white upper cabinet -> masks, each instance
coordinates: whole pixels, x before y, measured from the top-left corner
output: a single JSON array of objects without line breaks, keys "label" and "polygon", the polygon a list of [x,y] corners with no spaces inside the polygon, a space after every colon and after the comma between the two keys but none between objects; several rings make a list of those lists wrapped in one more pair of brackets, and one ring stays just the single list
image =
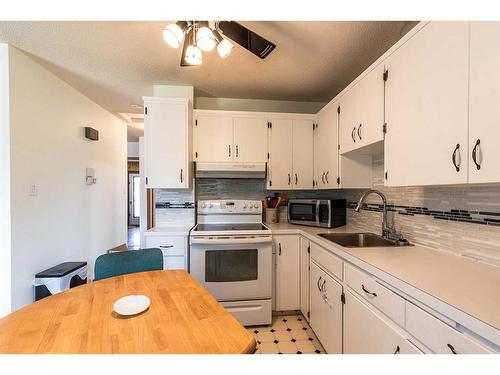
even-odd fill
[{"label": "white upper cabinet", "polygon": [[385,185],[392,186],[428,185],[467,183],[468,170],[468,35],[469,25],[465,22],[431,22],[422,29],[391,55],[386,61],[387,71],[385,109],[387,128],[385,140],[385,170],[387,174]]},{"label": "white upper cabinet", "polygon": [[379,64],[362,78],[340,98],[340,114],[339,118],[340,134],[340,153],[342,154],[371,145],[384,139],[383,127],[384,121],[384,68],[383,64]]},{"label": "white upper cabinet", "polygon": [[292,133],[293,141],[293,174],[292,179],[293,189],[313,189],[313,155],[313,120],[293,120],[293,129]]},{"label": "white upper cabinet", "polygon": [[469,168],[469,183],[477,183],[500,182],[500,76],[499,72],[500,64],[500,22],[470,22],[470,47],[469,122],[469,152],[467,156]]},{"label": "white upper cabinet", "polygon": [[342,96],[339,101],[340,108],[339,121],[339,129],[340,153],[342,154],[356,149],[359,145],[359,140],[356,133],[358,128],[359,123],[357,113],[357,101],[358,89],[357,91],[357,85],[353,87]]},{"label": "white upper cabinet", "polygon": [[358,147],[364,147],[383,140],[384,138],[383,128],[384,120],[384,65],[380,64],[371,71],[358,83],[357,94],[358,103],[357,104],[357,112],[358,124],[356,132]]},{"label": "white upper cabinet", "polygon": [[256,117],[257,118],[241,117],[233,117],[234,135],[234,161],[243,162],[267,162],[267,141],[268,123],[267,119]]},{"label": "white upper cabinet", "polygon": [[233,145],[233,124],[231,115],[228,113],[204,114],[196,115],[196,144],[195,155],[197,154],[196,161],[211,162],[224,162],[231,161],[235,151]]},{"label": "white upper cabinet", "polygon": [[144,97],[145,114],[144,119],[145,155],[145,176],[147,188],[189,188],[192,184],[192,112],[191,105],[188,99],[149,97]]},{"label": "white upper cabinet", "polygon": [[292,189],[292,175],[293,171],[292,158],[293,153],[292,146],[292,125],[293,123],[291,119],[271,119],[272,126],[269,131],[269,146],[270,156],[268,168],[268,174],[267,189],[283,189],[288,190]]},{"label": "white upper cabinet", "polygon": [[337,114],[338,104],[335,102],[330,104],[319,112],[316,127],[314,133],[314,184],[316,189],[331,189],[338,188],[337,179],[339,177],[338,168],[338,112]]},{"label": "white upper cabinet", "polygon": [[313,122],[312,117],[309,119],[275,118],[270,120],[271,125],[269,133],[269,148],[270,156],[268,168],[268,179],[267,188],[271,190],[282,189],[292,190],[293,189],[313,189],[313,183],[314,174],[313,165],[313,159],[314,155],[313,150],[314,145],[313,134]]}]

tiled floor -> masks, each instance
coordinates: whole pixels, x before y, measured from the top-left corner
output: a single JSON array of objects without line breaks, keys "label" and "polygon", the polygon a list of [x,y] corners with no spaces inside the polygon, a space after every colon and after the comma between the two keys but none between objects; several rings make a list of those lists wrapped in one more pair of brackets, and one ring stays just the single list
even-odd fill
[{"label": "tiled floor", "polygon": [[302,315],[287,315],[285,316],[273,316],[273,322],[271,326],[267,326],[247,327],[247,330],[253,334],[257,342],[257,349],[256,354],[326,354],[320,343],[305,319]]}]

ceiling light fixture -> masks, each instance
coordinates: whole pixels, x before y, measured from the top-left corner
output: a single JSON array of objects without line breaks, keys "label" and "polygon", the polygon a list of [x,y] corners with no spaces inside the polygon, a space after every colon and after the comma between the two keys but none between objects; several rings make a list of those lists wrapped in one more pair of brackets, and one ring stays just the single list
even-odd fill
[{"label": "ceiling light fixture", "polygon": [[[166,43],[174,48],[178,48],[182,46],[181,61],[181,66],[191,66],[200,65],[203,59],[202,52],[209,52],[216,48],[219,56],[223,59],[230,55],[234,47],[233,41],[228,38],[231,38],[243,47],[263,59],[274,49],[275,45],[269,42],[236,22],[206,21],[177,21],[166,26],[163,32],[163,37]],[[254,48],[249,45],[249,39],[261,44]],[[218,26],[223,24],[226,24],[224,31]],[[223,33],[228,31],[229,37]],[[264,50],[264,55],[261,50]]]}]

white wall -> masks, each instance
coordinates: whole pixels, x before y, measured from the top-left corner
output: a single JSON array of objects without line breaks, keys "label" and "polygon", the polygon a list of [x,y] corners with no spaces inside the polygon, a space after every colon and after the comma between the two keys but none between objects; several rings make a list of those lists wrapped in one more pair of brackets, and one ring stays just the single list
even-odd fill
[{"label": "white wall", "polygon": [[[94,259],[108,249],[126,242],[127,230],[127,144],[126,125],[117,118],[52,74],[17,49],[9,46],[10,78],[11,184],[12,262],[12,310],[32,302],[32,280],[35,273],[64,261],[87,261],[92,275]],[[94,142],[84,138],[84,126],[91,126],[99,131],[99,141]],[[94,167],[97,184],[90,186],[85,184],[85,167]],[[38,196],[29,196],[31,184],[37,184]]]},{"label": "white wall", "polygon": [[8,45],[0,43],[0,177],[0,280],[0,317],[5,315],[11,311],[11,258],[10,251],[11,247],[10,196],[10,142],[9,119],[9,79],[8,72],[9,68],[8,59]]},{"label": "white wall", "polygon": [[139,157],[139,142],[127,142],[127,156],[130,157]]}]

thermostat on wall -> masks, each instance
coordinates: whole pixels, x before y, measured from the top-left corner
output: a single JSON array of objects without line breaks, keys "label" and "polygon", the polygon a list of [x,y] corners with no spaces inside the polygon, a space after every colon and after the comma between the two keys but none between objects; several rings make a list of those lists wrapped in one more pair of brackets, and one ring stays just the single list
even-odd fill
[{"label": "thermostat on wall", "polygon": [[98,130],[94,129],[90,127],[85,127],[85,136],[86,138],[91,140],[96,141],[99,139],[99,134]]}]

